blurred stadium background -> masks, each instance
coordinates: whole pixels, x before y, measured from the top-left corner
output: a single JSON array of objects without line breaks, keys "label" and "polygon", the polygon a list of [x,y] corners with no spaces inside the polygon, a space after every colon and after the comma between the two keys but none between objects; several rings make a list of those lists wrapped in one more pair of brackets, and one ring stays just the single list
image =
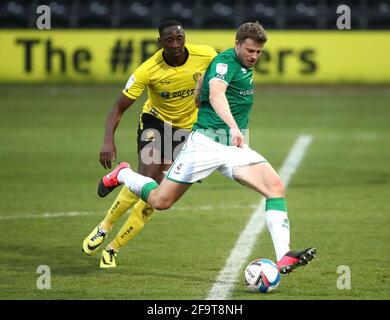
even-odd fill
[{"label": "blurred stadium background", "polygon": [[335,21],[338,16],[335,8],[340,4],[348,5],[353,12],[352,28],[361,30],[390,29],[390,3],[386,0],[306,0],[176,0],[142,0],[137,1],[125,0],[56,0],[52,1],[28,0],[2,0],[0,8],[0,19],[2,28],[35,28],[35,15],[37,6],[41,4],[48,5],[52,11],[52,21],[54,28],[157,28],[161,20],[170,19],[179,19],[186,28],[203,29],[233,29],[243,22],[256,19],[260,20],[266,29],[336,29]]},{"label": "blurred stadium background", "polygon": [[[0,175],[3,181],[0,185],[0,299],[204,299],[214,282],[238,236],[258,203],[258,196],[219,176],[213,176],[195,187],[169,212],[157,215],[141,234],[121,251],[118,268],[103,273],[98,267],[99,257],[87,258],[80,253],[82,239],[101,218],[113,199],[99,200],[96,194],[96,181],[104,172],[98,162],[106,114],[134,69],[158,49],[157,28],[163,19],[176,19],[182,22],[187,34],[187,42],[210,45],[220,51],[233,46],[235,28],[246,20],[259,20],[269,32],[269,41],[261,59],[255,67],[256,99],[250,130],[251,145],[265,155],[276,168],[280,167],[297,137],[309,133],[314,139],[306,157],[287,189],[294,247],[316,245],[319,255],[312,265],[285,278],[275,294],[260,297],[246,292],[240,281],[231,293],[234,299],[390,299],[390,267],[388,251],[390,223],[387,199],[390,192],[390,103],[390,1],[386,0],[246,0],[135,0],[60,0],[54,1],[0,0]],[[136,133],[137,121],[145,95],[125,115],[117,132],[119,159],[136,163]],[[272,244],[267,232],[262,233],[249,260],[262,256],[274,259]],[[51,290],[37,290],[38,265],[51,266],[52,281]],[[51,8],[51,30],[38,30],[36,8],[43,4]],[[343,4],[351,8],[351,30],[338,30],[336,8]],[[343,291],[337,287],[339,265],[348,265],[352,272],[352,288]]]}]

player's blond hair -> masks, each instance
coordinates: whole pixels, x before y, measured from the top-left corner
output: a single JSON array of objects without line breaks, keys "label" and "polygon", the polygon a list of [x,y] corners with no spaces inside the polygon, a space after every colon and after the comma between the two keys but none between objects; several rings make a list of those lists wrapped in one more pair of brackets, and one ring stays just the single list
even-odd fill
[{"label": "player's blond hair", "polygon": [[264,29],[258,21],[254,22],[247,22],[239,26],[239,27],[236,34],[236,40],[237,40],[241,43],[247,39],[251,39],[258,43],[262,44],[266,42],[268,40],[266,31]]}]

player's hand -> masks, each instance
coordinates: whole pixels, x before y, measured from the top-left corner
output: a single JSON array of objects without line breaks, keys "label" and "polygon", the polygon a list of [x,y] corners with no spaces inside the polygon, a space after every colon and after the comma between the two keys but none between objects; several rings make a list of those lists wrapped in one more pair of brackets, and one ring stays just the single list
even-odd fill
[{"label": "player's hand", "polygon": [[116,147],[114,142],[112,141],[104,141],[100,154],[100,162],[102,166],[106,169],[111,169],[112,165],[112,161],[116,161]]},{"label": "player's hand", "polygon": [[234,128],[230,128],[230,130],[231,144],[238,147],[242,148],[245,142],[245,139],[239,128],[235,127]]}]

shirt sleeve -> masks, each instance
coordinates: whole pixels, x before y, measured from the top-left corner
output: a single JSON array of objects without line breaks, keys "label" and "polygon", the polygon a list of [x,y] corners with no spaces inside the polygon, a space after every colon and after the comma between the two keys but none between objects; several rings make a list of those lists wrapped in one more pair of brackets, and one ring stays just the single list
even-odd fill
[{"label": "shirt sleeve", "polygon": [[133,74],[131,75],[126,84],[124,89],[123,90],[123,94],[132,99],[135,100],[139,98],[143,92],[147,84],[147,78],[146,74],[141,65],[141,67],[137,68]]},{"label": "shirt sleeve", "polygon": [[237,68],[237,64],[233,61],[231,57],[223,55],[214,60],[210,66],[210,74],[209,78],[211,82],[212,79],[217,79],[227,84],[228,85],[231,81],[233,78]]}]

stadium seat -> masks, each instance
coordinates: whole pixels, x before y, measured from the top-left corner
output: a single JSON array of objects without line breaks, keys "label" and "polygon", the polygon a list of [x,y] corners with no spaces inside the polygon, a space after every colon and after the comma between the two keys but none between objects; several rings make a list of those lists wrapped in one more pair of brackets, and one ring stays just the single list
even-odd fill
[{"label": "stadium seat", "polygon": [[274,29],[278,28],[278,19],[280,19],[280,15],[277,14],[279,10],[278,2],[271,0],[250,0],[244,2],[242,8],[242,19],[241,23],[247,21],[259,21],[267,31],[269,29]]},{"label": "stadium seat", "polygon": [[194,28],[199,26],[200,24],[199,14],[197,10],[197,6],[198,2],[191,0],[168,0],[163,2],[163,10],[161,7],[161,21],[171,19],[177,20],[181,22],[185,28]]},{"label": "stadium seat", "polygon": [[373,0],[369,2],[369,6],[367,9],[367,29],[390,29],[390,2],[385,0]]},{"label": "stadium seat", "polygon": [[0,1],[0,28],[25,28],[35,26],[35,22],[34,18],[36,17],[36,7],[31,5],[31,1],[25,0],[11,0],[7,1]]},{"label": "stadium seat", "polygon": [[336,11],[339,5],[348,5],[351,10],[351,27],[356,30],[373,29],[390,29],[390,0],[49,0],[45,1],[37,0],[0,0],[0,28],[34,28],[37,16],[36,9],[39,4],[48,5],[51,9],[51,24],[53,29],[58,28],[157,28],[161,21],[169,19],[180,20],[185,28],[206,29],[236,29],[242,22],[258,20],[266,30],[271,29],[337,29],[337,21],[340,16]]},{"label": "stadium seat", "polygon": [[97,0],[84,0],[80,2],[78,13],[79,11],[78,20],[78,28],[107,28],[111,27],[113,17],[114,9],[114,5],[111,1]]},{"label": "stadium seat", "polygon": [[283,14],[285,18],[285,23],[284,27],[289,30],[294,29],[316,29],[319,24],[319,10],[320,12],[319,2],[316,0],[286,0],[283,9]]},{"label": "stadium seat", "polygon": [[159,23],[156,7],[156,1],[152,0],[138,0],[132,1],[124,0],[120,0],[119,5],[119,16],[118,14],[119,22],[118,27],[123,28],[148,28],[157,27]]},{"label": "stadium seat", "polygon": [[235,19],[239,17],[236,13],[236,6],[234,0],[208,0],[203,3],[202,16],[203,17],[202,28],[217,29],[233,29],[237,27],[238,23]]},{"label": "stadium seat", "polygon": [[75,1],[65,0],[51,0],[44,3],[51,8],[51,28],[69,28],[74,26],[72,18],[74,14]]}]

